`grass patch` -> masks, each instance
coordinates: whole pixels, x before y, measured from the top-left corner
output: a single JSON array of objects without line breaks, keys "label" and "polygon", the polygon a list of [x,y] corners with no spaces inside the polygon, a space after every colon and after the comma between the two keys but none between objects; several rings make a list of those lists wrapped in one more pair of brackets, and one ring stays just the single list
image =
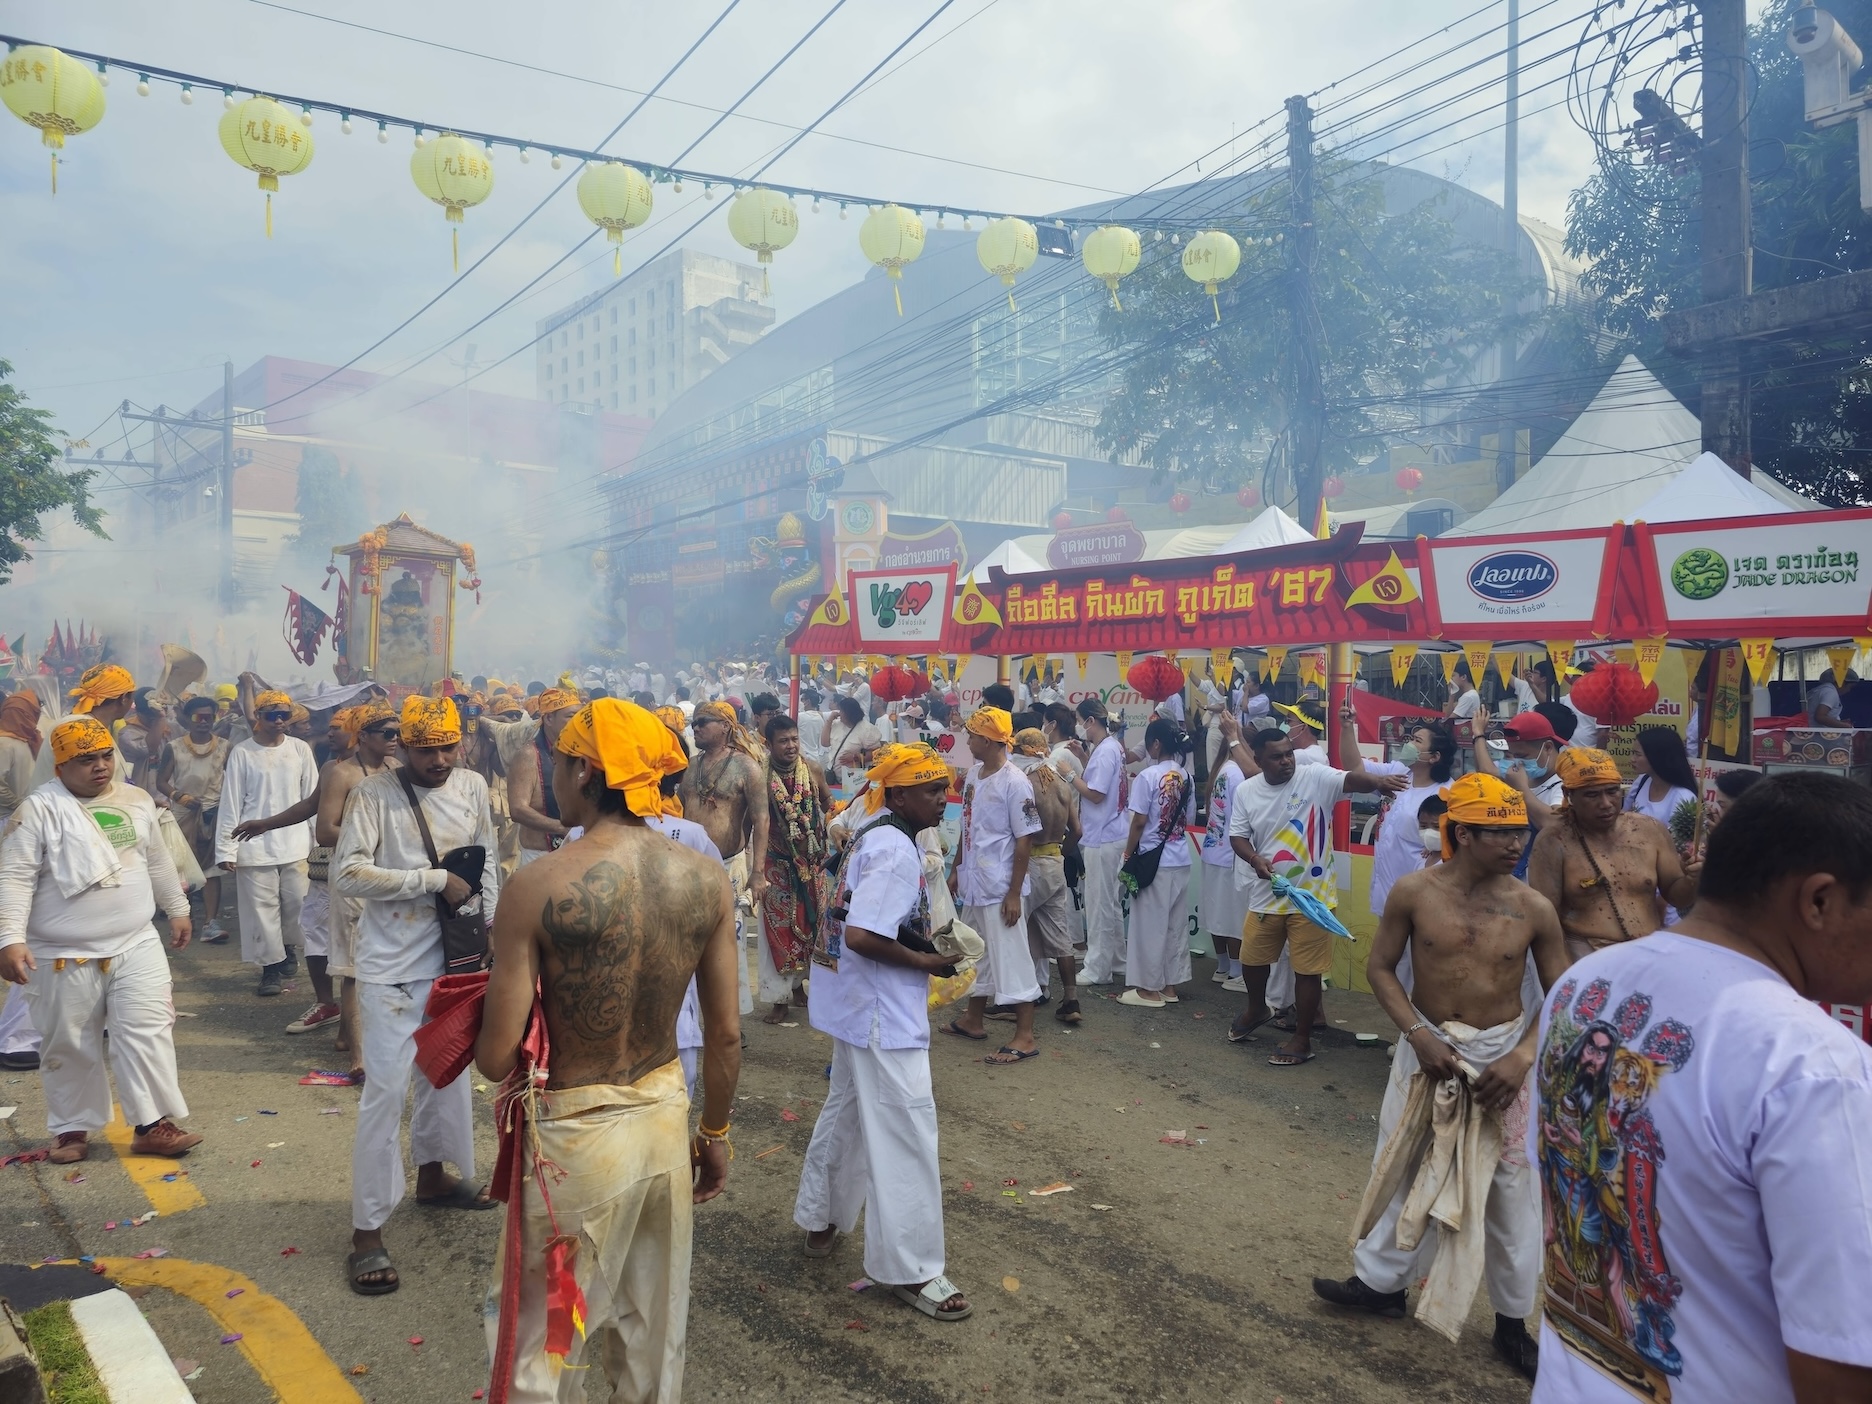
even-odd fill
[{"label": "grass patch", "polygon": [[37,1359],[51,1404],[110,1404],[75,1323],[68,1301],[49,1304],[25,1315],[24,1322],[29,1343]]}]

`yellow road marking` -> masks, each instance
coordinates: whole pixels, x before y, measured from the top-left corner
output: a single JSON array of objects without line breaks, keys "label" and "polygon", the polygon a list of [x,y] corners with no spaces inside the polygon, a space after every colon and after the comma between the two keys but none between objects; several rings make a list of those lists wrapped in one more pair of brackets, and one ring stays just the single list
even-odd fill
[{"label": "yellow road marking", "polygon": [[133,1155],[130,1150],[133,1137],[133,1129],[123,1121],[120,1109],[113,1104],[112,1118],[103,1131],[127,1173],[144,1193],[150,1204],[161,1216],[169,1216],[206,1206],[206,1200],[189,1179],[180,1178],[166,1182],[163,1177],[182,1168],[183,1162],[173,1158]]},{"label": "yellow road marking", "polygon": [[225,1333],[240,1333],[238,1347],[281,1404],[363,1404],[358,1393],[295,1314],[284,1303],[260,1290],[250,1278],[219,1265],[174,1259],[99,1258],[95,1260],[118,1285],[157,1286],[186,1297],[204,1308]]}]

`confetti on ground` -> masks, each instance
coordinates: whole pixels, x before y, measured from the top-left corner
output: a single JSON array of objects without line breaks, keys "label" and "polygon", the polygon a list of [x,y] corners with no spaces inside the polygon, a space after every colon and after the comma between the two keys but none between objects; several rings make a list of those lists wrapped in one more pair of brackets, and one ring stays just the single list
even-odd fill
[{"label": "confetti on ground", "polygon": [[174,1182],[182,1178],[187,1178],[187,1171],[172,1171],[164,1174],[161,1178],[164,1182]]},{"label": "confetti on ground", "polygon": [[250,1168],[258,1168],[262,1164],[262,1160],[256,1159],[251,1162]]},{"label": "confetti on ground", "polygon": [[1045,1187],[1029,1190],[1029,1195],[1033,1197],[1045,1197],[1067,1192],[1073,1192],[1074,1186],[1061,1182],[1056,1182]]},{"label": "confetti on ground", "polygon": [[408,1340],[408,1344],[413,1347],[420,1347],[424,1342],[424,1338],[420,1336],[413,1336]]},{"label": "confetti on ground", "polygon": [[1199,1143],[1189,1138],[1184,1132],[1166,1132],[1160,1139],[1160,1143],[1164,1144],[1191,1147]]},{"label": "confetti on ground", "polygon": [[287,1256],[298,1255],[302,1252],[297,1246],[289,1246],[280,1250],[280,1256]]},{"label": "confetti on ground", "polygon": [[1015,1178],[1007,1178],[1002,1181],[1004,1187],[1014,1187],[1018,1185],[1019,1181]]},{"label": "confetti on ground", "polygon": [[474,1090],[478,1093],[487,1093],[490,1089],[489,1085],[484,1083],[474,1083]]},{"label": "confetti on ground", "polygon": [[225,1295],[229,1300],[244,1293],[245,1288],[235,1288],[227,1291]]},{"label": "confetti on ground", "polygon": [[229,1333],[224,1335],[220,1338],[220,1342],[223,1346],[235,1343],[243,1339],[243,1333]]},{"label": "confetti on ground", "polygon": [[74,1184],[80,1184],[86,1182],[87,1177],[82,1172],[72,1171],[64,1177],[67,1183]]},{"label": "confetti on ground", "polygon": [[781,1112],[781,1119],[785,1122],[797,1122],[799,1119],[798,1115],[789,1108],[783,1108]]},{"label": "confetti on ground", "polygon": [[972,1191],[975,1187],[974,1183],[970,1180],[963,1180],[960,1187],[965,1191]]},{"label": "confetti on ground", "polygon": [[485,1398],[485,1389],[477,1389],[470,1398],[473,1400],[481,1400]]},{"label": "confetti on ground", "polygon": [[242,1115],[234,1118],[235,1123],[240,1123],[249,1119],[249,1116]]},{"label": "confetti on ground", "polygon": [[172,1363],[178,1374],[185,1379],[191,1378],[193,1373],[199,1371],[200,1367],[199,1362],[190,1359],[172,1358]]},{"label": "confetti on ground", "polygon": [[307,1075],[298,1080],[298,1085],[307,1086],[347,1086],[352,1084],[349,1074],[325,1069],[314,1069]]},{"label": "confetti on ground", "polygon": [[1025,1131],[1029,1128],[1023,1123],[1016,1121],[1010,1123],[1011,1128],[1020,1131]]},{"label": "confetti on ground", "polygon": [[362,1364],[352,1366],[349,1373],[354,1376],[363,1376],[369,1373],[369,1366]]},{"label": "confetti on ground", "polygon": [[1001,1284],[1006,1291],[1010,1293],[1018,1292],[1021,1286],[1020,1279],[1010,1275],[1003,1278]]},{"label": "confetti on ground", "polygon": [[1160,1049],[1162,1045],[1158,1042],[1150,1042],[1149,1047],[1153,1049]]},{"label": "confetti on ground", "polygon": [[107,1221],[104,1226],[106,1231],[114,1231],[118,1226],[117,1222],[113,1221]]},{"label": "confetti on ground", "polygon": [[1018,1191],[1012,1190],[1004,1190],[1002,1193],[1003,1197],[1007,1197],[1018,1201]]},{"label": "confetti on ground", "polygon": [[273,1143],[268,1143],[266,1148],[271,1149],[283,1148],[286,1144],[285,1142],[275,1142]]},{"label": "confetti on ground", "polygon": [[757,1161],[763,1159],[784,1149],[782,1145],[777,1144],[755,1155],[753,1159]]},{"label": "confetti on ground", "polygon": [[106,1271],[106,1267],[102,1264],[95,1264],[90,1268],[90,1272],[95,1275],[104,1275]]},{"label": "confetti on ground", "polygon": [[861,1292],[873,1285],[872,1281],[867,1277],[861,1277],[847,1285],[850,1291],[857,1292]]},{"label": "confetti on ground", "polygon": [[855,1319],[846,1323],[846,1330],[868,1331],[868,1325],[860,1319]]},{"label": "confetti on ground", "polygon": [[50,1153],[49,1147],[35,1150],[10,1154],[0,1158],[0,1169],[14,1165],[35,1163],[47,1159]]},{"label": "confetti on ground", "polygon": [[335,1107],[320,1108],[318,1115],[338,1115],[342,1114],[342,1108],[333,1106]]},{"label": "confetti on ground", "polygon": [[1093,1210],[1103,1212],[1110,1211],[1115,1207],[1108,1204],[1093,1204],[1090,1206]]},{"label": "confetti on ground", "polygon": [[258,1109],[258,1114],[265,1116],[276,1116],[279,1114],[276,1110],[266,1109]]},{"label": "confetti on ground", "polygon": [[796,1028],[800,1026],[797,1022],[784,1022],[778,1026],[784,1028]]},{"label": "confetti on ground", "polygon": [[1195,1011],[1192,1016],[1195,1019],[1201,1019],[1205,1017],[1204,1013],[1201,1011]]},{"label": "confetti on ground", "polygon": [[169,1249],[159,1247],[153,1247],[140,1251],[133,1256],[137,1259],[156,1259],[168,1256]]},{"label": "confetti on ground", "polygon": [[1204,1130],[1211,1129],[1205,1124],[1199,1124],[1193,1129]]},{"label": "confetti on ground", "polygon": [[158,1217],[158,1212],[153,1209],[135,1217],[130,1222],[136,1226],[141,1226]]}]

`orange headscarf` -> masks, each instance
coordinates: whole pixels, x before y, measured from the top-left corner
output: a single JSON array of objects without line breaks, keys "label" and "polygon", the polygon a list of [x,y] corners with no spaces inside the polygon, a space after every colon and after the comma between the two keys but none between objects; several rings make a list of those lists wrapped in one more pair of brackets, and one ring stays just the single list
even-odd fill
[{"label": "orange headscarf", "polygon": [[730,747],[752,756],[757,753],[747,730],[741,726],[734,708],[724,701],[712,701],[700,704],[695,709],[693,721],[698,726],[707,721],[720,721],[728,727]]},{"label": "orange headscarf", "polygon": [[87,714],[72,717],[54,728],[51,737],[55,765],[62,765],[77,757],[113,750],[114,746],[109,730],[103,724]]},{"label": "orange headscarf", "polygon": [[1004,745],[1012,744],[1014,735],[1011,715],[1006,709],[986,706],[977,709],[966,722],[966,730],[970,733]]},{"label": "orange headscarf", "polygon": [[42,705],[37,695],[27,690],[9,695],[0,706],[0,734],[10,735],[27,743],[35,759],[41,750],[43,738],[38,726]]},{"label": "orange headscarf", "polygon": [[400,737],[404,745],[427,748],[446,747],[459,743],[462,735],[459,715],[449,698],[434,698],[413,694],[405,699],[400,720]]},{"label": "orange headscarf", "polygon": [[75,714],[87,715],[98,705],[135,691],[134,676],[126,669],[116,664],[98,664],[85,672],[81,677],[78,686],[70,690],[69,696],[75,699],[72,710]]},{"label": "orange headscarf", "polygon": [[1451,826],[1456,823],[1479,827],[1527,828],[1528,814],[1525,798],[1518,791],[1496,777],[1476,772],[1463,775],[1438,792],[1449,808],[1439,824],[1442,841],[1442,856],[1446,862],[1454,858],[1456,852]]},{"label": "orange headscarf", "polygon": [[666,725],[644,708],[619,698],[603,698],[586,705],[567,723],[556,745],[562,754],[586,759],[602,768],[608,787],[622,791],[630,813],[650,819],[670,811],[659,786],[664,778],[686,769],[687,763],[679,743]]},{"label": "orange headscarf", "polygon": [[869,784],[864,793],[865,812],[875,813],[884,806],[887,788],[916,786],[939,780],[947,782],[951,779],[950,767],[940,754],[926,743],[889,744],[879,750],[866,774]]},{"label": "orange headscarf", "polygon": [[1622,785],[1624,781],[1613,758],[1603,750],[1595,748],[1564,747],[1560,752],[1556,762],[1556,769],[1565,792]]},{"label": "orange headscarf", "polygon": [[542,718],[562,710],[579,707],[581,702],[577,692],[555,687],[546,689],[536,696],[537,715]]}]

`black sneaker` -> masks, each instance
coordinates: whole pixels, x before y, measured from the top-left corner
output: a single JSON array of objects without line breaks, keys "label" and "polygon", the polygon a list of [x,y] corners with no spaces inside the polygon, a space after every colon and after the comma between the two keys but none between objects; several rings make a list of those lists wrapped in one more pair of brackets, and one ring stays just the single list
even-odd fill
[{"label": "black sneaker", "polygon": [[255,992],[258,997],[276,997],[282,994],[282,985],[284,962],[262,967],[260,980]]},{"label": "black sneaker", "polygon": [[1523,1321],[1497,1313],[1493,1344],[1494,1351],[1499,1358],[1530,1381],[1536,1378],[1538,1362],[1538,1342],[1530,1336]]},{"label": "black sneaker", "polygon": [[1388,1293],[1378,1292],[1355,1275],[1343,1281],[1319,1278],[1313,1278],[1312,1285],[1315,1295],[1334,1305],[1363,1310],[1385,1318],[1402,1319],[1406,1313],[1406,1294],[1404,1290]]},{"label": "black sneaker", "polygon": [[287,979],[295,978],[299,971],[298,949],[288,946],[285,950],[285,958],[279,965],[281,977]]}]

